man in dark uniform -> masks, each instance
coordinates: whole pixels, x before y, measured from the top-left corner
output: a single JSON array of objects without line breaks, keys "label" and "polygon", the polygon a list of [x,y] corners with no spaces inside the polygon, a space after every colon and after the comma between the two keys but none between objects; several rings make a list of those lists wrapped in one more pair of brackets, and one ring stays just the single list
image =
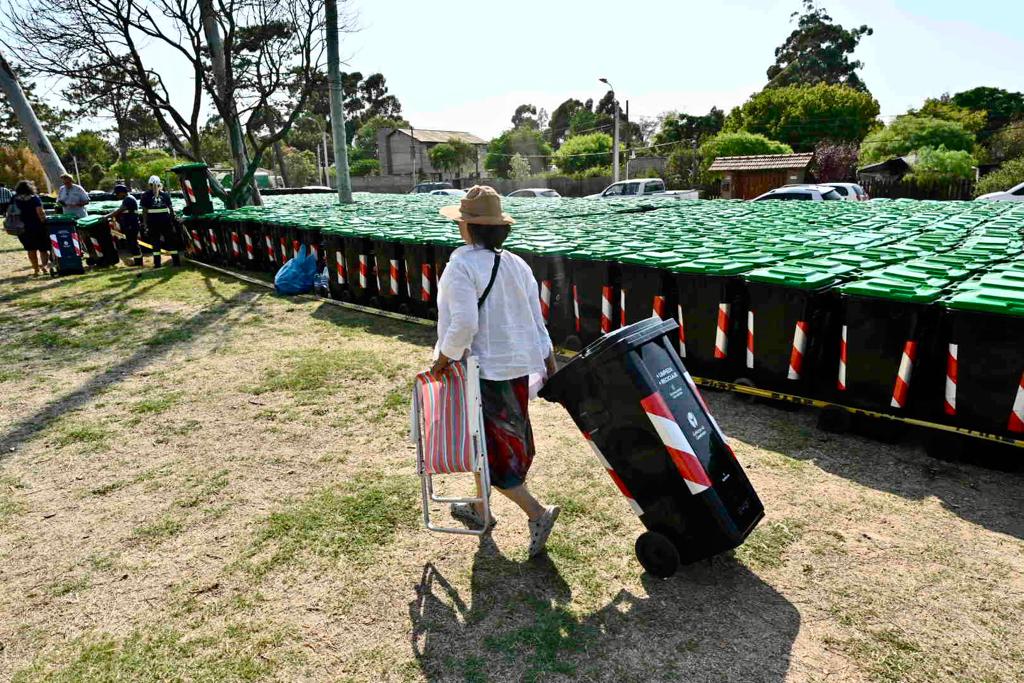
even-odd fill
[{"label": "man in dark uniform", "polygon": [[142,267],[143,263],[142,251],[138,242],[140,228],[138,214],[138,202],[129,192],[128,187],[122,184],[117,184],[113,190],[116,198],[121,201],[120,207],[106,217],[116,219],[119,231],[125,236],[121,241],[121,247],[129,252],[133,258],[133,265]]},{"label": "man in dark uniform", "polygon": [[157,176],[151,176],[148,183],[149,188],[141,197],[142,217],[144,233],[152,245],[154,268],[161,267],[161,248],[171,252],[172,265],[180,267],[181,236],[177,226],[171,198],[168,192],[163,191],[162,183]]}]

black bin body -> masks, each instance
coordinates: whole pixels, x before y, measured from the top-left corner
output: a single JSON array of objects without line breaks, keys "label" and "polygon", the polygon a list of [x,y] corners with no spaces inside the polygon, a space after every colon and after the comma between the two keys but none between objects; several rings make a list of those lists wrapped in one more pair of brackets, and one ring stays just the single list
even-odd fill
[{"label": "black bin body", "polygon": [[345,258],[345,238],[336,234],[328,234],[324,240],[325,259],[328,272],[328,288],[331,298],[337,300],[347,300],[349,296],[348,285],[348,273]]},{"label": "black bin body", "polygon": [[[742,351],[744,360],[742,374],[758,386],[811,397],[830,396],[836,386],[840,351],[839,296],[833,288],[807,290],[753,281],[747,283],[747,339]],[[750,313],[753,313],[753,352],[748,354]],[[803,338],[803,350],[799,349],[798,327]]]},{"label": "black bin body", "polygon": [[49,216],[47,222],[47,227],[50,237],[52,257],[50,263],[50,275],[57,276],[85,273],[80,239],[76,229],[74,217],[66,216]]},{"label": "black bin body", "polygon": [[620,326],[630,325],[656,315],[663,319],[674,319],[677,302],[677,294],[670,275],[662,269],[636,264],[621,264],[620,269],[621,274],[620,287],[620,307],[624,306],[620,312]]},{"label": "black bin body", "polygon": [[420,317],[431,318],[436,318],[436,299],[437,287],[434,248],[428,244],[408,242],[403,244],[403,249],[405,265],[405,282],[411,311]]},{"label": "black bin body", "polygon": [[191,258],[204,262],[210,262],[211,258],[204,240],[203,235],[205,231],[206,221],[201,217],[187,217],[183,222],[187,240],[187,252]]},{"label": "black bin body", "polygon": [[571,294],[573,301],[574,317],[573,332],[566,341],[566,346],[572,350],[579,350],[597,340],[604,334],[617,328],[620,316],[619,303],[619,283],[618,263],[608,260],[594,260],[570,258],[566,260],[569,267]]},{"label": "black bin body", "polygon": [[402,244],[389,240],[380,240],[374,239],[372,243],[376,267],[377,281],[377,299],[374,303],[384,309],[395,310],[407,305],[409,300],[408,291],[408,281]]},{"label": "black bin body", "polygon": [[265,249],[261,243],[262,235],[260,223],[250,220],[242,220],[239,225],[241,233],[242,264],[245,269],[255,271],[263,271],[267,269]]},{"label": "black bin body", "polygon": [[668,540],[678,555],[674,563],[695,561],[740,545],[763,516],[764,507],[710,413],[675,349],[677,323],[653,318],[610,333],[584,350],[551,378],[539,395],[562,404],[585,435],[649,532],[638,540],[637,549],[642,565],[657,575],[671,575],[675,566],[652,568],[642,549],[644,539]]},{"label": "black bin body", "polygon": [[530,267],[537,282],[538,296],[541,300],[542,313],[546,312],[547,328],[553,343],[558,346],[563,345],[573,332],[575,327],[571,293],[571,284],[567,259],[560,255],[545,255],[526,252],[516,252]]},{"label": "black bin body", "polygon": [[203,242],[207,262],[217,264],[221,264],[225,263],[225,246],[222,234],[222,227],[226,224],[222,221],[214,218],[211,220],[204,221],[201,234]]},{"label": "black bin body", "polygon": [[[742,281],[736,276],[693,273],[677,273],[676,278],[678,298],[675,314],[677,319],[682,321],[678,341],[680,354],[695,376],[731,381],[741,375],[745,353],[745,334],[746,312],[745,290]],[[725,349],[717,345],[719,321],[727,311],[727,321],[725,328]]]},{"label": "black bin body", "polygon": [[78,230],[80,238],[85,242],[89,256],[90,265],[101,267],[116,265],[119,261],[118,253],[113,240],[108,221],[104,219],[100,221],[91,222],[88,226],[79,226]]},{"label": "black bin body", "polygon": [[376,270],[376,263],[371,239],[353,236],[344,238],[345,259],[348,275],[348,290],[351,295],[351,300],[356,303],[365,304],[377,296],[378,284]]},{"label": "black bin body", "polygon": [[231,266],[236,267],[244,267],[246,260],[244,237],[244,231],[242,227],[242,221],[237,218],[233,217],[229,220],[219,222],[222,227],[221,232],[222,241],[225,246],[225,262]]},{"label": "black bin body", "polygon": [[435,278],[439,281],[452,254],[458,247],[447,244],[437,243],[433,243],[434,260],[435,268]]}]

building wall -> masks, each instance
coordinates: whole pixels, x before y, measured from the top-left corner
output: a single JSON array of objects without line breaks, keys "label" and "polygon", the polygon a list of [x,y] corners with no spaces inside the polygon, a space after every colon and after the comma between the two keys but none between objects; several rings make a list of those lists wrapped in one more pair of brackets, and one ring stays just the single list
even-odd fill
[{"label": "building wall", "polygon": [[789,184],[804,183],[806,178],[806,169],[774,169],[770,170],[746,171],[725,171],[721,189],[721,198],[726,199],[752,199],[770,190]]},{"label": "building wall", "polygon": [[[415,156],[415,171],[417,175],[422,174],[433,180],[441,180],[441,172],[433,167],[429,158],[429,151],[436,143],[424,143],[412,140],[411,136],[404,132],[388,128],[383,128],[378,131],[378,153],[382,175],[411,175],[414,165],[413,156]],[[479,165],[482,170],[484,150],[483,145],[477,145]]]}]

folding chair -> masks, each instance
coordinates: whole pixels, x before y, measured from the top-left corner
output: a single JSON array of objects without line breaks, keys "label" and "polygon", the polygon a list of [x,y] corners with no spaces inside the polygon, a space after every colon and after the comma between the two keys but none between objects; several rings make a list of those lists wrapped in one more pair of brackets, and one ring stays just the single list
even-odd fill
[{"label": "folding chair", "polygon": [[[421,478],[424,523],[427,529],[439,532],[482,536],[490,525],[491,515],[489,500],[490,485],[480,392],[479,367],[475,357],[470,357],[467,361],[451,364],[439,379],[426,372],[418,374],[414,383],[411,415],[412,421],[411,436],[417,447],[417,471]],[[431,521],[431,502],[444,504],[453,503],[482,503],[484,527],[479,530],[438,526]],[[446,474],[471,473],[480,476],[481,492],[480,497],[443,497],[435,494],[432,477]]]}]

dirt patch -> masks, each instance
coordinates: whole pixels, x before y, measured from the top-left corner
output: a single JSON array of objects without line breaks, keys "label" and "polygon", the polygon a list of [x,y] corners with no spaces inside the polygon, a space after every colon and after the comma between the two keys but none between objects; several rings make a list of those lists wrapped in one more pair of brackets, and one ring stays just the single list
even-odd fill
[{"label": "dirt patch", "polygon": [[415,681],[730,680],[1016,681],[1024,678],[1020,625],[1024,612],[1024,477],[931,460],[915,448],[821,433],[811,412],[786,412],[714,392],[707,399],[766,504],[767,517],[745,546],[660,582],[643,575],[631,552],[641,527],[558,406],[532,403],[539,454],[529,481],[539,497],[564,507],[546,556],[528,562],[525,521],[504,499],[494,503],[499,525],[484,542],[423,532],[405,406],[410,376],[429,361],[432,330],[307,302],[285,300],[204,270],[167,268],[141,273],[123,268],[53,281],[29,278],[21,252],[0,252],[0,391],[0,679],[24,681],[293,680]]}]

